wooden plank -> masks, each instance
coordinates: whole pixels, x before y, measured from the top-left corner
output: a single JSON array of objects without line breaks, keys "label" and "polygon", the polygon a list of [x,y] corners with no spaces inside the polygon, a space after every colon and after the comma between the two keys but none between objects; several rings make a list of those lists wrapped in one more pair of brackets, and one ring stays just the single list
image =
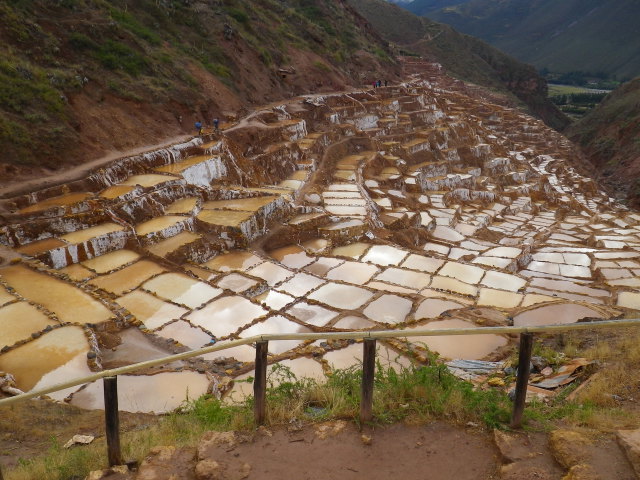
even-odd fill
[{"label": "wooden plank", "polygon": [[104,393],[105,419],[105,424],[109,466],[123,465],[124,463],[121,452],[120,442],[118,401],[117,386],[117,377],[106,377],[103,379]]},{"label": "wooden plank", "polygon": [[268,341],[262,341],[256,344],[255,376],[254,381],[254,419],[256,425],[261,425],[264,423],[266,407],[266,377],[267,363]]},{"label": "wooden plank", "polygon": [[360,423],[363,424],[372,420],[373,416],[372,410],[373,402],[373,392],[375,368],[376,344],[376,339],[365,339],[363,343],[363,369],[361,391]]},{"label": "wooden plank", "polygon": [[511,425],[512,428],[520,428],[525,405],[528,382],[530,374],[530,365],[532,353],[533,339],[534,335],[531,333],[521,333],[520,338],[519,357],[517,373],[516,388],[513,412],[512,414]]}]

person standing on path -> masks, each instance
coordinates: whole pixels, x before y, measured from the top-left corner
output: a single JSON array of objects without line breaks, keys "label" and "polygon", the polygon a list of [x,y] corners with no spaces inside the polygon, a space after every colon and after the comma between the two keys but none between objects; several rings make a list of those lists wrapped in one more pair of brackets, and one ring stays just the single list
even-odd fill
[{"label": "person standing on path", "polygon": [[215,131],[218,132],[219,130],[219,120],[218,118],[214,118],[213,121],[213,126]]},{"label": "person standing on path", "polygon": [[202,131],[202,124],[198,119],[195,123],[195,127],[198,135],[201,135]]}]

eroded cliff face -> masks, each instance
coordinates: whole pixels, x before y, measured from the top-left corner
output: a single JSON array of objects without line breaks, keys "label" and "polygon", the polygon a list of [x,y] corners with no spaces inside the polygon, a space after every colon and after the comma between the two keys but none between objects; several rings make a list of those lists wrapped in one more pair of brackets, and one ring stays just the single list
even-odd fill
[{"label": "eroded cliff face", "polygon": [[5,46],[0,55],[0,171],[2,187],[9,181],[44,175],[117,151],[121,152],[192,132],[196,119],[209,125],[214,117],[233,119],[248,107],[303,93],[340,90],[349,85],[361,85],[366,77],[397,79],[398,69],[387,46],[350,7],[339,0],[309,4],[295,1],[286,6],[276,0],[261,0],[250,3],[230,0],[225,2],[141,1],[121,5],[85,1],[57,2],[39,1],[0,4],[0,39]]},{"label": "eroded cliff face", "polygon": [[594,166],[598,180],[616,197],[637,208],[640,204],[640,133],[640,77],[623,85],[608,96],[592,112],[568,129],[567,133],[570,138],[582,146],[587,157]]},{"label": "eroded cliff face", "polygon": [[[385,87],[308,95],[270,104],[190,140],[110,162],[76,181],[2,200],[6,215],[0,230],[0,313],[4,319],[0,371],[12,375],[11,389],[30,390],[98,370],[229,340],[264,334],[379,329],[432,329],[500,325],[537,325],[593,318],[610,319],[640,311],[640,215],[615,201],[574,168],[581,156],[564,136],[516,109],[488,102],[485,93],[445,75],[441,65],[409,58],[403,68],[412,80]],[[254,366],[255,348],[245,346],[126,377],[127,403],[120,408],[159,412],[176,407],[173,402],[208,391],[241,400],[251,383],[230,381],[246,379]],[[427,363],[431,351],[446,359],[501,360],[514,339],[493,334],[467,338],[425,337],[381,342],[378,357],[385,367]],[[272,362],[284,362],[297,376],[320,378],[334,369],[352,366],[362,347],[343,341],[320,342],[294,340],[268,343]],[[95,384],[58,395],[83,408],[100,408]],[[549,397],[555,393],[539,388],[537,394]],[[171,402],[163,395],[171,388]]]}]

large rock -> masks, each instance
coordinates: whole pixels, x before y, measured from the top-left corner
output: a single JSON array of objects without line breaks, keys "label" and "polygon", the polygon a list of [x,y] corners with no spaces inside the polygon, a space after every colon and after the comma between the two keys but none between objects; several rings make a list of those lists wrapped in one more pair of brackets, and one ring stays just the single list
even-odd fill
[{"label": "large rock", "polygon": [[587,437],[575,431],[567,430],[555,430],[550,433],[549,438],[549,446],[556,461],[564,467],[568,469],[576,465],[588,463],[589,457],[588,448],[592,443]]},{"label": "large rock", "polygon": [[177,448],[174,446],[161,446],[152,448],[141,464],[135,480],[195,480],[194,472],[196,449],[188,448]]},{"label": "large rock", "polygon": [[570,468],[567,474],[561,480],[600,480],[601,477],[597,475],[592,466],[585,464],[577,464]]},{"label": "large rock", "polygon": [[640,429],[635,430],[622,430],[617,432],[617,436],[618,442],[625,452],[628,459],[632,466],[637,477],[640,478]]}]

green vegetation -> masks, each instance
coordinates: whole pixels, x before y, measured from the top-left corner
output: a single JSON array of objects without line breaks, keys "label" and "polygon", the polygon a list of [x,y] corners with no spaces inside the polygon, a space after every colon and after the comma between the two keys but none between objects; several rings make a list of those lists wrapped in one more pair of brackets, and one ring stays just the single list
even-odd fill
[{"label": "green vegetation", "polygon": [[[283,81],[277,73],[277,68],[288,67],[294,49],[315,53],[328,72],[338,70],[351,75],[351,61],[362,53],[363,46],[376,55],[378,63],[395,64],[383,41],[358,26],[352,11],[338,1],[292,0],[285,5],[278,0],[256,0],[249,5],[241,0],[195,4],[178,0],[142,0],[135,2],[123,2],[72,0],[0,1],[0,33],[4,42],[0,55],[0,139],[4,162],[23,165],[49,162],[53,165],[82,159],[81,112],[74,111],[74,95],[86,95],[90,105],[116,97],[145,104],[152,109],[177,108],[193,109],[212,102],[199,87],[208,72],[217,77],[237,94],[240,101],[256,97],[245,78],[248,70],[240,65],[259,62],[266,75],[285,91]],[[95,139],[89,149],[95,151]]]}]

